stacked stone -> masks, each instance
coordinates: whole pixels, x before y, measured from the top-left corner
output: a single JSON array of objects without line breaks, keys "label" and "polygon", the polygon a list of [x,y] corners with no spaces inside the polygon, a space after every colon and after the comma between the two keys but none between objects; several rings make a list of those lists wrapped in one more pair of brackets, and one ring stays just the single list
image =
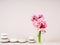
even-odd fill
[{"label": "stacked stone", "polygon": [[7,34],[5,33],[3,34],[1,34],[1,42],[5,43],[9,42],[9,39]]},{"label": "stacked stone", "polygon": [[29,37],[28,40],[29,43],[35,43],[36,41],[34,37]]}]

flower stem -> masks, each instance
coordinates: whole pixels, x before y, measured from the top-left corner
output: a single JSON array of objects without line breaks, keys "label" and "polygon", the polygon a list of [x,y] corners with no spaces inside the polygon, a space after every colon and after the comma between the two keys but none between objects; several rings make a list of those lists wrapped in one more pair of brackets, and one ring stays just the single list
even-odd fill
[{"label": "flower stem", "polygon": [[41,40],[41,31],[39,31],[38,36],[38,41],[40,44]]}]

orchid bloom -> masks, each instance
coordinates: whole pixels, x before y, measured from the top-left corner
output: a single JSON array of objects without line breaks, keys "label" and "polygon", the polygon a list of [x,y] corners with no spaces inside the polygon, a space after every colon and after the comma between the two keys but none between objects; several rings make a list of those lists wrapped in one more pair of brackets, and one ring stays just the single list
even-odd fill
[{"label": "orchid bloom", "polygon": [[35,14],[32,18],[33,23],[35,21],[37,21],[37,16]]},{"label": "orchid bloom", "polygon": [[39,14],[41,15],[38,15],[38,21],[40,21],[44,20],[44,18],[43,14]]},{"label": "orchid bloom", "polygon": [[44,16],[41,14],[37,15],[39,16],[34,15],[32,18],[33,25],[39,29],[45,29],[47,26],[45,21],[44,20]]},{"label": "orchid bloom", "polygon": [[43,29],[41,28],[45,29],[47,26],[45,21],[40,22],[38,24],[38,28]]}]

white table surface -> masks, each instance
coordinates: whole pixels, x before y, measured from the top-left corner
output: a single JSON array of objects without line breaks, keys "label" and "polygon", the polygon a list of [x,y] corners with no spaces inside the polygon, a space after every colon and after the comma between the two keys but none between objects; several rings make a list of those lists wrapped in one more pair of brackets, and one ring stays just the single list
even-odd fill
[{"label": "white table surface", "polygon": [[38,44],[40,43],[0,43],[0,45],[60,45],[60,42],[47,42],[43,43]]}]

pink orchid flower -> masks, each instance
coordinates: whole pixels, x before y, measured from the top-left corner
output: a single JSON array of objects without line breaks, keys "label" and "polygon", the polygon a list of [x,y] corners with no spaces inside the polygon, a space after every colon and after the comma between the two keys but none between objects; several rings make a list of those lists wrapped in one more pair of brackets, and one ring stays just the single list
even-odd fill
[{"label": "pink orchid flower", "polygon": [[42,22],[38,22],[38,27],[36,28],[45,29],[47,26],[45,21],[44,21],[40,21]]},{"label": "pink orchid flower", "polygon": [[37,21],[37,16],[35,14],[32,18],[32,22]]},{"label": "pink orchid flower", "polygon": [[44,18],[43,14],[39,14],[41,15],[38,15],[38,21],[40,21],[44,20]]},{"label": "pink orchid flower", "polygon": [[45,21],[44,20],[44,16],[41,14],[37,15],[39,16],[34,15],[32,18],[33,25],[39,29],[45,29],[47,26]]}]

